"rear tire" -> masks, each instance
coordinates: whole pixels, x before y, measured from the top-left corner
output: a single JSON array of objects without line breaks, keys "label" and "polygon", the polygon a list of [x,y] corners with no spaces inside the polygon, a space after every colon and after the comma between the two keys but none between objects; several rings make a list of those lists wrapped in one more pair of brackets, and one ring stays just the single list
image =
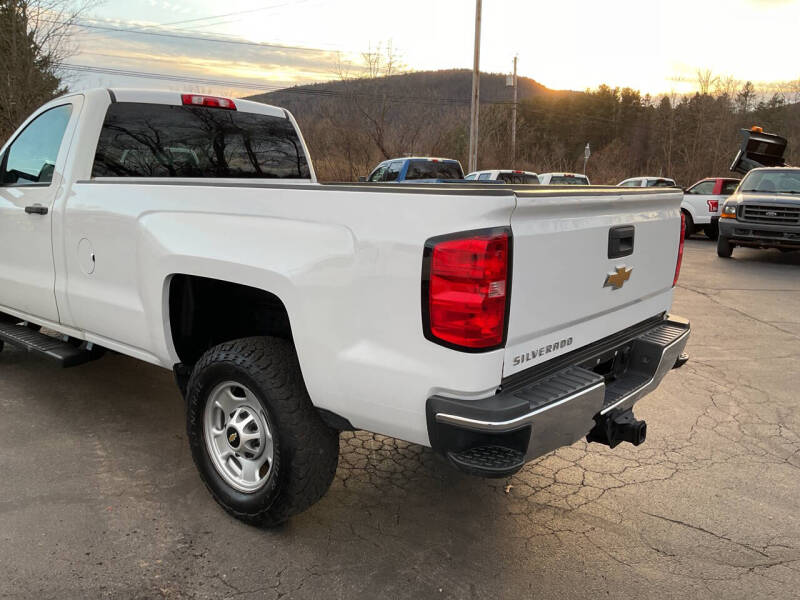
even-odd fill
[{"label": "rear tire", "polygon": [[719,257],[726,258],[731,258],[734,245],[730,243],[729,239],[724,237],[719,236],[717,240],[717,253]]},{"label": "rear tire", "polygon": [[282,339],[266,337],[252,337],[227,342],[209,349],[194,367],[187,389],[187,431],[193,458],[203,480],[217,502],[231,515],[250,524],[271,527],[308,508],[325,494],[334,477],[338,463],[339,433],[325,424],[312,404],[305,387],[293,344]]},{"label": "rear tire", "polygon": [[685,233],[684,235],[685,239],[688,239],[696,232],[694,223],[690,213],[686,210],[682,211],[685,218]]}]

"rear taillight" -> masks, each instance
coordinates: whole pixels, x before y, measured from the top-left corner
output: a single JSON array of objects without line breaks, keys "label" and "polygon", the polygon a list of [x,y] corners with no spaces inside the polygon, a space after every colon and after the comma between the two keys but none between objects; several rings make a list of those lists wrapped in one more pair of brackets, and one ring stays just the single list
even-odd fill
[{"label": "rear taillight", "polygon": [[230,110],[236,110],[235,104],[231,99],[226,98],[194,94],[184,94],[181,96],[183,105],[208,107],[215,108],[220,108]]},{"label": "rear taillight", "polygon": [[512,243],[510,229],[498,228],[463,233],[433,238],[426,243],[423,264],[422,299],[423,326],[426,338],[446,346],[469,351],[484,351],[503,346],[505,339],[508,302],[510,295],[510,262]]},{"label": "rear taillight", "polygon": [[709,212],[714,213],[718,211],[719,207],[719,201],[717,200],[707,200],[707,203]]},{"label": "rear taillight", "polygon": [[678,253],[673,283],[673,287],[676,285],[679,277],[681,266],[684,250],[685,233],[686,229],[685,214],[681,211],[681,217],[680,238],[678,250]]}]

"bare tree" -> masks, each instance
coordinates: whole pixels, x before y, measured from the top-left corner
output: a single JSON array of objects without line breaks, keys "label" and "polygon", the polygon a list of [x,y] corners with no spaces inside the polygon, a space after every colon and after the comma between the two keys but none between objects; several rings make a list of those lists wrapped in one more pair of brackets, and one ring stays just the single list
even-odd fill
[{"label": "bare tree", "polygon": [[5,139],[34,108],[65,91],[59,69],[65,60],[76,51],[73,35],[78,18],[88,9],[98,4],[98,0],[0,0],[0,56],[4,57],[0,65],[0,138]]},{"label": "bare tree", "polygon": [[697,74],[698,90],[701,95],[708,95],[713,87],[719,80],[719,76],[714,76],[711,69],[698,69]]}]

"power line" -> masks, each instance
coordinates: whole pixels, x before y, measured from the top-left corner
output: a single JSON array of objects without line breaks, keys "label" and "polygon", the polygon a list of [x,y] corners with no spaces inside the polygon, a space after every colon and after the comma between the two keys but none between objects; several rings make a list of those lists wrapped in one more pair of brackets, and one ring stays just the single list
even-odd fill
[{"label": "power line", "polygon": [[[169,26],[196,22],[201,21],[214,20],[226,17],[245,15],[283,7],[291,5],[294,6],[308,2],[312,0],[301,0],[294,2],[285,2],[280,4],[264,6],[259,8],[233,12],[211,16],[176,21],[164,23],[160,23],[159,26]],[[228,22],[236,22],[235,21],[225,21]]]},{"label": "power line", "polygon": [[237,45],[265,48],[271,48],[281,50],[290,50],[323,53],[330,53],[334,51],[319,48],[274,44],[222,38],[191,35],[186,35],[171,33],[145,30],[136,28],[124,27],[114,27],[98,25],[93,25],[79,22],[73,23],[68,23],[54,20],[40,19],[43,21],[51,23],[65,25],[69,24],[81,28],[112,32],[130,33],[134,34],[170,38]]},{"label": "power line", "polygon": [[[395,96],[381,93],[351,92],[295,87],[286,88],[282,86],[261,84],[243,81],[224,80],[158,73],[84,65],[64,63],[60,68],[70,71],[149,79],[201,85],[208,85],[222,87],[230,87],[268,92],[279,92],[314,96],[347,97],[385,98],[394,102],[410,102],[419,104],[438,105],[448,105],[469,104],[470,100],[466,98],[438,98],[414,96]],[[486,104],[508,104],[508,102],[492,102]]]},{"label": "power line", "polygon": [[[287,87],[242,81],[225,80],[131,70],[64,63],[61,68],[68,71],[148,79],[180,83],[221,87],[230,87],[265,92],[277,92],[309,96],[383,99],[398,103],[409,103],[433,106],[465,106],[471,103],[471,98],[400,96],[375,92],[375,93],[318,89],[311,87]],[[547,117],[564,117],[574,122],[578,120],[594,121],[601,124],[614,123],[614,119],[564,110],[535,108],[527,106],[525,112]],[[481,101],[482,105],[503,106],[513,106],[513,101]],[[639,129],[643,125],[633,124],[630,129]]]}]

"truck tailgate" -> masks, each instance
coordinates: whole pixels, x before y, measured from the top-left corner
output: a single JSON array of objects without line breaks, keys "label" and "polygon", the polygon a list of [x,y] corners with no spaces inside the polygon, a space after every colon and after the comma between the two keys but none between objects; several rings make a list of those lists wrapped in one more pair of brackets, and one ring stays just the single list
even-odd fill
[{"label": "truck tailgate", "polygon": [[589,188],[580,191],[543,188],[539,190],[516,190],[517,206],[512,214],[513,252],[511,298],[503,375],[508,376],[586,345],[668,310],[672,301],[672,287],[676,265],[681,228],[680,207],[682,196],[681,190],[662,188],[624,190],[619,188]]}]

